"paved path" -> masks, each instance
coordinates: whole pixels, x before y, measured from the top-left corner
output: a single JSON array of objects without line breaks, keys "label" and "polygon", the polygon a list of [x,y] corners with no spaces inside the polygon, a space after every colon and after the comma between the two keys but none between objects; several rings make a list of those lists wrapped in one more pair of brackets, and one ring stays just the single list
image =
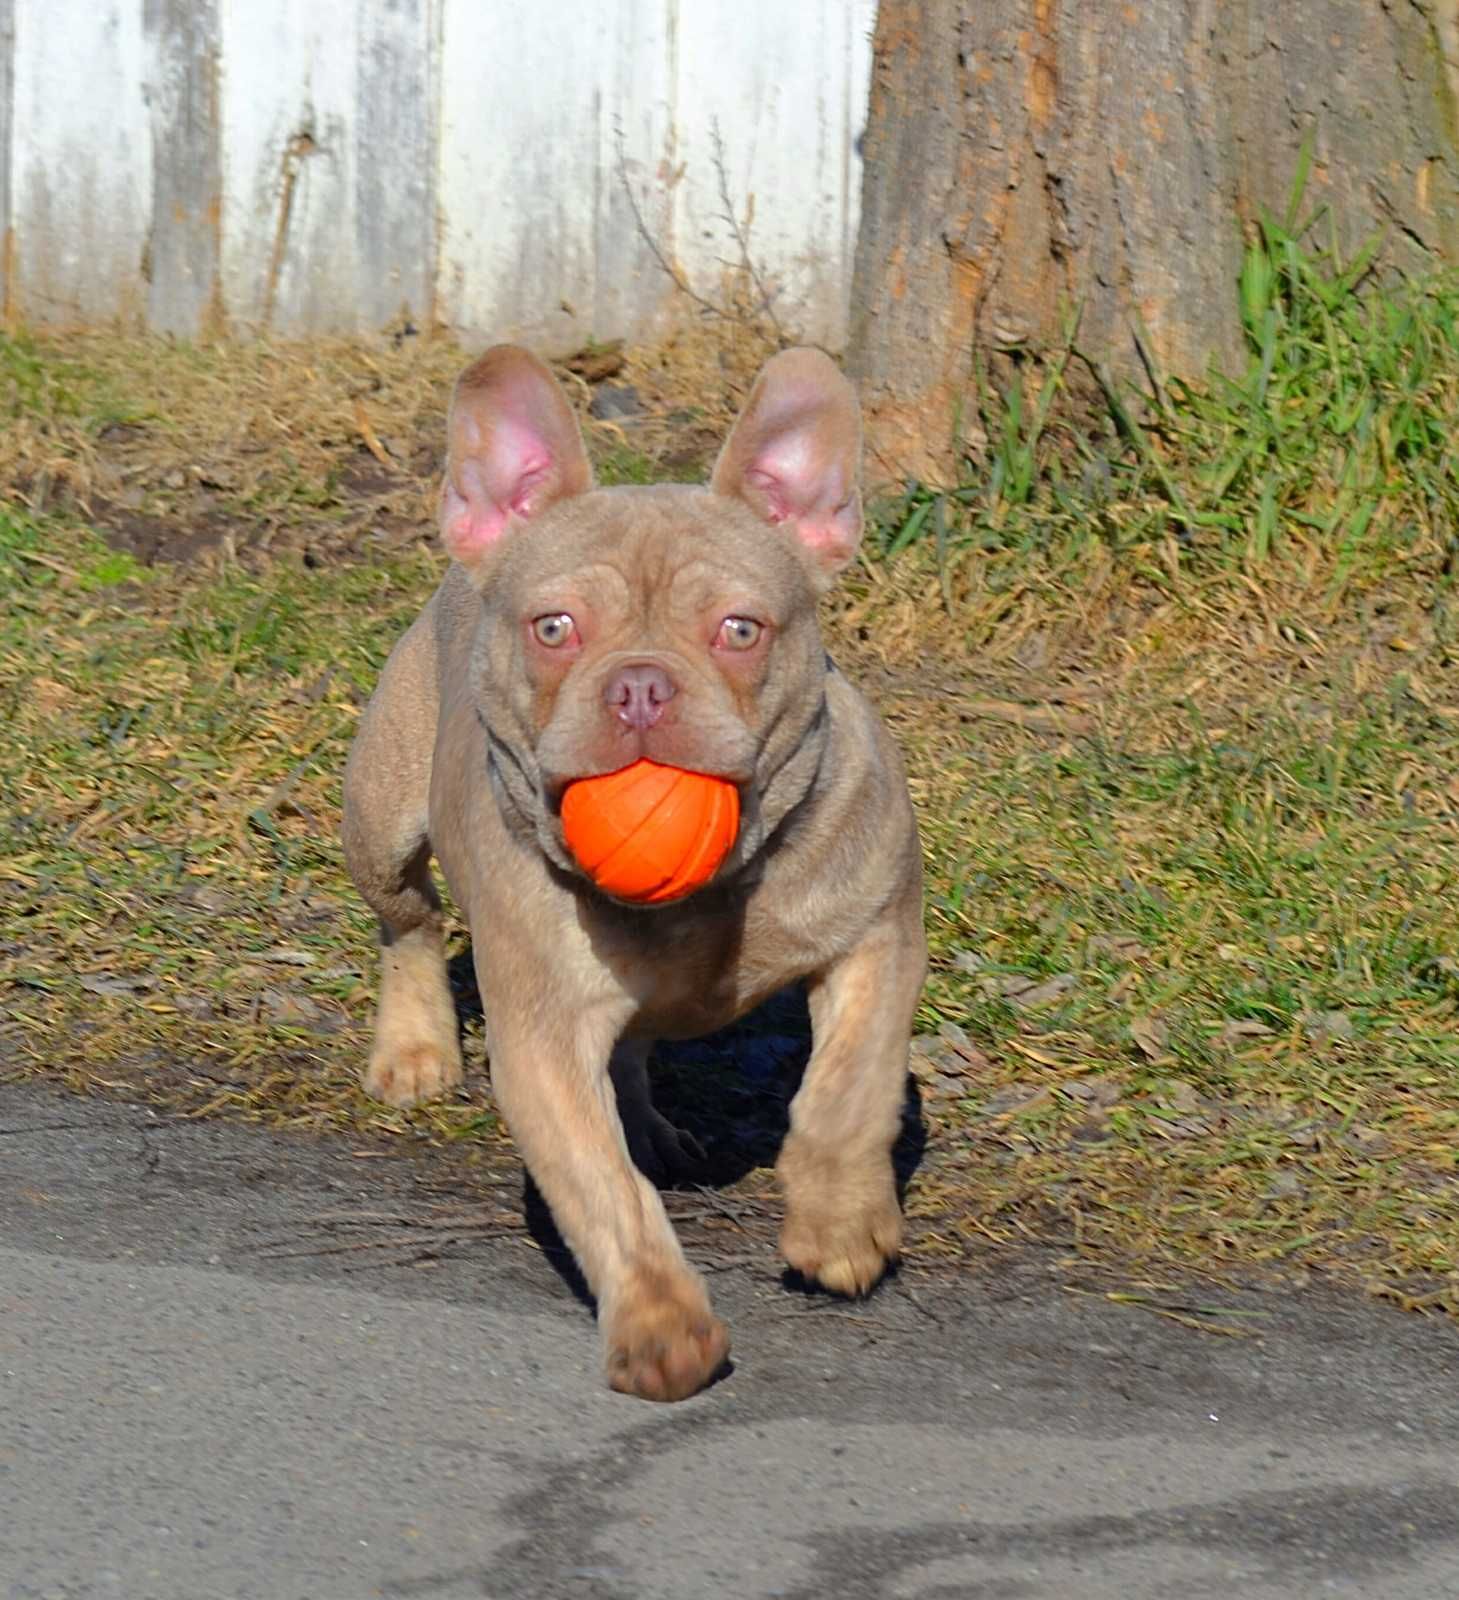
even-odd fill
[{"label": "paved path", "polygon": [[364,1600],[368,1597],[533,1597],[976,1600],[1454,1599],[1459,1596],[1459,1330],[1320,1294],[1226,1299],[1263,1313],[1260,1340],[1217,1338],[1069,1289],[1057,1262],[1032,1261],[958,1290],[894,1282],[864,1308],[790,1296],[766,1266],[717,1274],[716,1299],[733,1324],[737,1371],[686,1406],[652,1407],[603,1390],[591,1322],[540,1255],[518,1241],[481,1242],[435,1268],[361,1265],[373,1252],[279,1255],[319,1246],[321,1214],[422,1206],[422,1162],[352,1160],[346,1150],[219,1124],[168,1123],[138,1109],[0,1087],[0,1600]]}]

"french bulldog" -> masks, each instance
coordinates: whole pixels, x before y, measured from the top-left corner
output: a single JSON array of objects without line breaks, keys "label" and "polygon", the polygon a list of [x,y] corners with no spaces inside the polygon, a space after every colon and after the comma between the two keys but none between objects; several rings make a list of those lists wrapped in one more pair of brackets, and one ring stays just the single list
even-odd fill
[{"label": "french bulldog", "polygon": [[[806,1278],[844,1296],[868,1292],[897,1253],[902,1228],[891,1153],[900,1126],[911,1024],[926,969],[919,842],[900,756],[874,710],[826,656],[816,601],[856,552],[862,531],[860,412],[853,388],[826,355],[789,349],[764,366],[705,486],[597,487],[572,410],[548,368],[521,347],[496,346],[467,367],[452,396],[438,526],[451,563],[439,588],[395,648],[360,722],[344,778],[343,842],[350,873],[380,923],[381,981],[365,1090],[397,1107],[445,1095],[463,1079],[458,1029],[443,956],[443,908],[429,867],[433,856],[470,930],[496,1104],[595,1297],[611,1386],[644,1399],[677,1400],[700,1390],[724,1368],[730,1343],[644,1169],[681,1164],[694,1149],[651,1105],[646,1069],[652,1041],[699,1036],[731,1022],[789,984],[805,983],[814,1042],[776,1168],[784,1194],[783,1257]],[[668,905],[625,904],[606,897],[579,868],[564,840],[559,801],[572,781],[613,772],[641,758],[729,780],[738,788],[741,821],[735,845],[710,883]]]}]

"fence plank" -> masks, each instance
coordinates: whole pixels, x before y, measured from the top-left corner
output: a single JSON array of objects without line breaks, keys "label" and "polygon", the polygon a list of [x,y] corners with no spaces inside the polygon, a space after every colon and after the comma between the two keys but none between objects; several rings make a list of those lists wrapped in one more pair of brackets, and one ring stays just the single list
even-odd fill
[{"label": "fence plank", "polygon": [[551,0],[496,10],[489,28],[483,27],[479,0],[444,0],[441,77],[443,142],[441,178],[443,229],[439,300],[450,323],[482,331],[484,337],[515,336],[559,344],[593,321],[595,219],[600,182],[599,114],[605,96],[596,25],[578,0]]},{"label": "fence plank", "polygon": [[101,323],[117,316],[135,319],[145,310],[144,255],[151,211],[151,130],[142,92],[146,74],[141,0],[18,0],[14,14],[11,211],[14,234],[13,296],[22,314],[37,320]]},{"label": "fence plank", "polygon": [[0,324],[9,328],[15,317],[12,280],[14,245],[11,203],[11,176],[13,156],[13,90],[14,0],[0,0]]},{"label": "fence plank", "polygon": [[356,256],[355,316],[364,327],[377,328],[403,315],[426,327],[434,317],[437,137],[433,104],[435,68],[435,0],[358,0],[358,28],[355,79],[355,189],[352,202]]},{"label": "fence plank", "polygon": [[223,263],[224,294],[230,318],[244,327],[293,332],[361,327],[363,311],[357,299],[355,232],[352,221],[357,10],[355,0],[250,0],[225,6],[221,12],[224,210]]},{"label": "fence plank", "polygon": [[189,335],[222,323],[221,276],[222,183],[219,114],[219,38],[216,0],[144,0],[144,21],[148,58],[148,96],[152,135],[151,226],[147,254],[147,320],[157,330]]},{"label": "fence plank", "polygon": [[859,204],[859,166],[853,150],[864,118],[866,79],[857,69],[874,21],[874,0],[797,4],[793,18],[784,0],[740,0],[734,5],[684,5],[680,20],[677,155],[692,178],[677,187],[677,235],[683,267],[709,293],[716,292],[723,272],[743,272],[746,254],[767,287],[774,287],[781,321],[833,346],[843,336],[855,220]]},{"label": "fence plank", "polygon": [[578,331],[603,337],[649,327],[673,286],[644,235],[666,250],[673,251],[673,104],[678,0],[620,0],[596,11],[598,84],[597,137],[594,178],[594,279],[590,325]]}]

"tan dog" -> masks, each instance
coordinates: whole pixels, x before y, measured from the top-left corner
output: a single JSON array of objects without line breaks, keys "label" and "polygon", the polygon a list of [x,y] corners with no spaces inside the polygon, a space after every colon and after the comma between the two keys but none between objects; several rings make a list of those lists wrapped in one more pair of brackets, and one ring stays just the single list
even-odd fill
[{"label": "tan dog", "polygon": [[[859,413],[853,389],[825,356],[788,350],[765,366],[706,487],[595,488],[575,419],[549,371],[525,351],[503,345],[482,356],[461,377],[453,399],[439,525],[453,562],[436,594],[393,652],[361,723],[345,777],[344,843],[352,876],[381,921],[382,987],[366,1090],[401,1107],[447,1092],[463,1077],[457,1027],[443,959],[441,905],[429,873],[433,854],[470,925],[496,1102],[596,1297],[612,1386],[651,1399],[681,1399],[709,1382],[724,1363],[729,1343],[641,1165],[682,1155],[681,1136],[651,1108],[645,1071],[652,1040],[698,1036],[730,1022],[794,980],[806,980],[815,1042],[777,1168],[787,1204],[781,1246],[790,1266],[844,1295],[869,1290],[898,1249],[901,1225],[890,1152],[900,1124],[910,1026],[925,969],[920,852],[901,761],[873,710],[826,658],[817,627],[816,597],[854,554],[861,534]],[[641,757],[731,779],[741,791],[742,832],[715,881],[683,901],[660,908],[631,908],[603,897],[577,869],[562,840],[558,800],[570,780],[616,770]]]}]

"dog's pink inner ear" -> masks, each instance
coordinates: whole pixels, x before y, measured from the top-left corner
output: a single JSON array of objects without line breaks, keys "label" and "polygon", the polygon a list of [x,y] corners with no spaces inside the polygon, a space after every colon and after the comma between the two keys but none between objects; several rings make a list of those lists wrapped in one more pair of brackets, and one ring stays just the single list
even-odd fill
[{"label": "dog's pink inner ear", "polygon": [[550,372],[526,351],[504,345],[487,352],[461,377],[453,400],[449,428],[449,457],[441,495],[440,526],[446,549],[456,559],[469,566],[491,550],[515,522],[527,522],[554,501],[591,488],[591,472],[573,414]]},{"label": "dog's pink inner ear", "polygon": [[761,501],[762,513],[771,523],[790,523],[804,544],[834,568],[844,565],[855,552],[861,533],[861,512],[856,488],[837,461],[814,461],[805,437],[793,437],[758,457],[745,471],[745,491]]},{"label": "dog's pink inner ear", "polygon": [[553,483],[553,459],[545,441],[531,429],[503,417],[491,425],[488,440],[482,443],[479,426],[469,417],[462,419],[462,431],[469,451],[447,478],[443,492],[442,535],[452,556],[465,562],[485,552],[505,531],[512,517],[528,519]]},{"label": "dog's pink inner ear", "polygon": [[715,491],[740,497],[768,522],[789,525],[815,565],[827,577],[851,561],[861,537],[862,521],[858,476],[861,443],[859,407],[851,385],[828,358],[815,350],[797,349],[781,353],[767,364],[722,452],[711,481]]}]

